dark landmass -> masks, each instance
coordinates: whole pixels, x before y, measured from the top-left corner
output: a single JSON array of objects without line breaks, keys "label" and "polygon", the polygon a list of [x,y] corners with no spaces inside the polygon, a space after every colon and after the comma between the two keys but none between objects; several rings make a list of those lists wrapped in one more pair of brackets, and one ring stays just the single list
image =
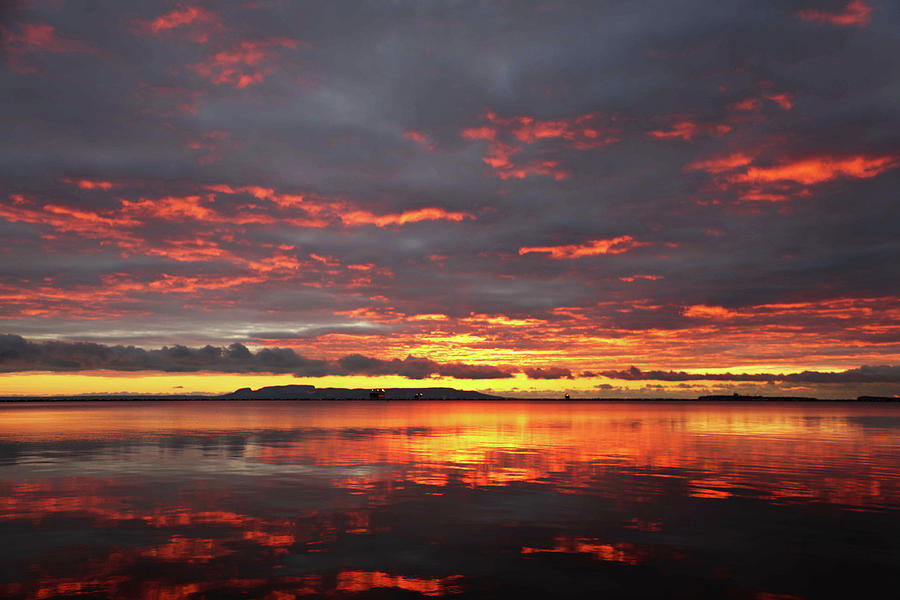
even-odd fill
[{"label": "dark landmass", "polygon": [[698,401],[713,401],[717,402],[724,401],[829,401],[812,397],[790,396],[767,396],[745,395],[734,394],[730,395],[711,395],[698,397]]},{"label": "dark landmass", "polygon": [[[0,396],[0,402],[130,401],[153,401],[290,400],[309,401],[372,400],[376,401],[393,400],[405,401],[412,400],[479,400],[502,401],[567,401],[561,396],[533,398],[506,397],[446,387],[410,388],[385,388],[383,398],[373,399],[371,395],[372,390],[365,388],[317,388],[312,385],[265,386],[256,390],[242,388],[230,393],[221,395],[186,394],[156,395],[126,394],[95,394],[52,396]],[[787,396],[762,396],[733,394],[701,396],[695,399],[662,397],[654,398],[571,398],[575,402],[801,402],[900,402],[900,398],[885,396],[860,396],[855,399],[823,399],[811,397]]]},{"label": "dark landmass", "polygon": [[[287,385],[283,386],[269,386],[254,390],[243,388],[219,397],[225,399],[261,399],[333,400],[357,400],[370,399],[371,390],[362,388],[317,388],[312,385]],[[384,388],[384,399],[391,400],[495,400],[504,398],[473,391],[457,390],[453,388],[440,387],[430,388]]]}]

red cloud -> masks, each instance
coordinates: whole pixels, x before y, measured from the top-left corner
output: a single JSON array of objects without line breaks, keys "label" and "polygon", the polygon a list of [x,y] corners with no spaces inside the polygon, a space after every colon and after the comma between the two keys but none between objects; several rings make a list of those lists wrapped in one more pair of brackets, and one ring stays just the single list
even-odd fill
[{"label": "red cloud", "polygon": [[742,315],[739,313],[720,306],[694,305],[686,307],[683,311],[683,315],[690,318],[721,319],[735,318]]},{"label": "red cloud", "polygon": [[95,189],[110,190],[117,185],[108,181],[82,180],[75,180],[66,178],[62,181],[82,189],[90,190]]},{"label": "red cloud", "polygon": [[[171,11],[160,16],[148,22],[143,22],[139,23],[141,28],[154,34],[159,34],[166,31],[188,25],[203,23],[208,24],[219,24],[216,16],[201,7],[195,6],[179,6]],[[205,41],[207,35],[203,34],[203,39],[199,41]]]},{"label": "red cloud", "polygon": [[672,124],[668,130],[656,130],[647,132],[646,135],[659,139],[666,139],[679,138],[688,141],[700,133],[716,136],[721,136],[730,132],[732,128],[728,125],[720,124],[699,123],[685,119],[679,119]]},{"label": "red cloud", "polygon": [[806,185],[820,183],[841,177],[852,178],[870,178],[900,165],[900,159],[896,156],[867,157],[863,156],[841,157],[819,157],[800,160],[769,167],[750,167],[745,172],[731,176],[729,180],[736,183],[751,183],[794,182]]},{"label": "red cloud", "polygon": [[10,33],[4,29],[4,45],[13,53],[25,50],[36,50],[63,53],[76,52],[97,53],[96,47],[85,42],[60,37],[51,25],[40,23],[23,24],[19,33]]},{"label": "red cloud", "polygon": [[254,84],[262,83],[267,75],[274,71],[273,60],[277,57],[278,49],[295,49],[299,43],[295,40],[286,38],[274,38],[263,41],[242,41],[228,50],[224,50],[216,53],[206,61],[188,66],[192,70],[216,84],[226,84],[231,85],[238,89],[242,89]]},{"label": "red cloud", "polygon": [[477,140],[475,139],[490,140],[495,140],[498,131],[492,127],[486,126],[482,127],[464,129],[461,135],[464,139]]},{"label": "red cloud", "polygon": [[870,15],[872,8],[865,3],[864,0],[853,0],[846,5],[843,12],[833,13],[812,9],[801,10],[796,13],[799,18],[803,20],[813,21],[821,24],[828,23],[840,26],[857,26],[864,27],[870,24]]},{"label": "red cloud", "polygon": [[360,209],[345,201],[331,201],[313,196],[278,194],[273,189],[256,186],[233,188],[227,185],[204,186],[209,190],[224,194],[247,193],[261,200],[269,200],[284,209],[298,208],[315,217],[331,217],[314,221],[297,222],[278,217],[278,222],[290,222],[299,226],[325,227],[334,222],[339,222],[347,226],[374,225],[381,227],[430,220],[447,220],[459,222],[465,219],[476,219],[473,214],[462,212],[452,212],[436,207],[426,207],[408,210],[400,213],[390,213],[379,215]]},{"label": "red cloud", "polygon": [[95,54],[99,51],[94,45],[81,41],[60,37],[51,25],[40,23],[22,24],[19,32],[11,32],[0,26],[3,40],[3,48],[9,57],[12,68],[21,73],[30,73],[37,69],[26,59],[22,55],[34,52],[81,53]]},{"label": "red cloud", "polygon": [[73,234],[102,239],[129,239],[129,234],[121,229],[135,227],[141,223],[126,216],[104,215],[95,212],[76,209],[58,205],[47,204],[42,206],[36,206],[21,196],[15,194],[12,198],[12,206],[0,205],[0,216],[12,222],[23,222],[47,225],[59,232]]},{"label": "red cloud", "polygon": [[609,239],[593,240],[583,244],[537,247],[522,247],[518,250],[519,255],[531,253],[548,253],[552,259],[573,259],[588,256],[607,254],[618,254],[626,252],[636,247],[646,245],[646,243],[636,241],[629,235]]},{"label": "red cloud", "polygon": [[169,220],[189,219],[207,221],[222,221],[218,213],[203,203],[209,201],[200,196],[192,196],[178,197],[171,196],[155,199],[141,199],[137,201],[122,200],[122,211],[129,214],[146,216]]},{"label": "red cloud", "polygon": [[762,103],[759,99],[751,97],[732,105],[731,109],[742,111],[758,111],[762,109]]},{"label": "red cloud", "polygon": [[425,134],[417,131],[412,130],[404,132],[403,137],[407,139],[411,140],[431,150],[435,148],[434,144],[432,144],[429,138],[430,137]]},{"label": "red cloud", "polygon": [[794,98],[792,94],[786,93],[780,93],[778,94],[774,94],[766,95],[765,97],[770,100],[780,105],[783,109],[788,110],[792,109],[794,105]]},{"label": "red cloud", "polygon": [[[111,244],[120,249],[122,255],[139,254],[164,257],[181,262],[223,259],[251,267],[254,271],[271,270],[263,264],[257,264],[226,251],[208,239],[233,240],[233,227],[276,227],[281,226],[318,228],[372,225],[379,227],[400,226],[414,222],[441,220],[456,222],[477,218],[468,212],[449,211],[438,207],[423,207],[393,213],[375,214],[345,200],[331,200],[310,194],[305,196],[281,194],[272,189],[255,186],[233,188],[227,185],[204,186],[204,193],[136,199],[117,198],[118,207],[95,211],[67,206],[61,203],[45,203],[20,195],[10,195],[10,202],[0,203],[0,218],[13,222],[28,222],[45,227],[44,240],[53,240],[61,234],[101,244]],[[160,220],[181,223],[196,223],[197,231],[188,241],[167,239],[150,244]],[[126,187],[126,183],[113,184],[103,181],[67,179],[67,183],[86,189],[108,190],[115,186]],[[233,194],[247,193],[259,201],[246,204],[230,202],[217,202],[216,194]],[[206,224],[209,228],[201,229],[199,223]]]},{"label": "red cloud", "polygon": [[864,179],[874,177],[886,171],[900,166],[900,156],[866,156],[862,155],[841,157],[823,156],[787,161],[770,166],[752,166],[752,159],[745,154],[740,152],[731,155],[713,158],[688,164],[684,170],[701,170],[716,176],[716,184],[720,191],[739,186],[739,200],[757,202],[778,202],[811,195],[810,191],[799,186],[814,185],[841,178]]},{"label": "red cloud", "polygon": [[441,208],[428,207],[391,214],[375,215],[367,211],[357,210],[339,214],[341,221],[347,226],[371,224],[381,227],[392,225],[400,225],[428,220],[447,220],[459,222],[465,219],[476,219],[473,215],[463,212],[449,212]]},{"label": "red cloud", "polygon": [[708,160],[691,163],[685,166],[685,170],[700,170],[715,174],[731,170],[748,165],[752,162],[751,158],[740,152],[726,156],[713,158]]},{"label": "red cloud", "polygon": [[[482,159],[500,179],[523,179],[532,175],[546,175],[558,180],[566,179],[569,175],[556,159],[535,159],[520,161],[513,159],[528,146],[547,141],[562,141],[566,147],[582,150],[594,149],[620,141],[614,135],[619,131],[610,124],[599,125],[600,117],[596,112],[570,118],[546,121],[527,116],[500,117],[489,110],[484,117],[490,123],[479,127],[462,129],[461,137],[470,140],[484,140],[489,142],[488,151]],[[610,117],[608,121],[614,121],[616,117]]]}]

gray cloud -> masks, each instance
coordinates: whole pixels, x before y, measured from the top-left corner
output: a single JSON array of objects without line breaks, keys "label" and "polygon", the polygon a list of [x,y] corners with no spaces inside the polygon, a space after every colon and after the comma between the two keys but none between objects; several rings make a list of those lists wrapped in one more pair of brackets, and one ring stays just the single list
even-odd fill
[{"label": "gray cloud", "polygon": [[598,373],[606,378],[625,380],[690,381],[774,382],[809,383],[825,384],[836,383],[900,383],[900,365],[863,366],[837,372],[804,371],[799,373],[778,374],[772,373],[689,373],[682,371],[665,371],[653,370],[643,371],[633,366],[627,370],[609,370]]},{"label": "gray cloud", "polygon": [[552,367],[536,367],[534,368],[528,368],[524,369],[525,374],[531,379],[573,379],[572,373],[568,368]]},{"label": "gray cloud", "polygon": [[0,372],[51,371],[61,372],[91,370],[134,371],[255,373],[289,373],[299,376],[315,377],[327,375],[398,375],[412,379],[422,379],[435,375],[467,379],[491,379],[512,377],[512,373],[496,367],[453,363],[442,364],[426,359],[409,356],[405,359],[382,360],[357,354],[352,354],[334,361],[309,359],[288,348],[263,348],[254,353],[241,343],[234,343],[226,347],[207,346],[199,348],[192,348],[180,345],[147,350],[133,346],[111,346],[93,343],[75,342],[33,342],[16,335],[0,334]]}]

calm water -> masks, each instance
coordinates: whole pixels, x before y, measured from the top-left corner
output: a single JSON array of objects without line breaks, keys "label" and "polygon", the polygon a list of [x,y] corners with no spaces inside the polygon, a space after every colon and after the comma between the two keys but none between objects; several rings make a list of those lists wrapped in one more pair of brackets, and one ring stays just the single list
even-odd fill
[{"label": "calm water", "polygon": [[888,597],[900,588],[900,406],[835,404],[553,403],[397,402],[375,403],[173,403],[0,404],[0,596],[15,598],[106,597],[164,599],[214,597],[283,600],[298,597],[700,597],[761,599]]}]

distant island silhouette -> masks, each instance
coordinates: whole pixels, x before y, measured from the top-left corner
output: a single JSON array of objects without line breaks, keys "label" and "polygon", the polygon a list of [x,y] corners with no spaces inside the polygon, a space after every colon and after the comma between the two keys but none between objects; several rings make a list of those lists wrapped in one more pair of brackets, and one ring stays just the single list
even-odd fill
[{"label": "distant island silhouette", "polygon": [[[284,385],[280,386],[269,386],[253,390],[248,387],[218,397],[224,399],[285,399],[308,400],[357,400],[370,399],[371,390],[364,388],[317,388],[312,385]],[[426,388],[384,388],[384,400],[445,400],[449,399],[470,400],[485,399],[498,400],[504,397],[473,391],[459,390],[448,387],[430,387]]]}]

